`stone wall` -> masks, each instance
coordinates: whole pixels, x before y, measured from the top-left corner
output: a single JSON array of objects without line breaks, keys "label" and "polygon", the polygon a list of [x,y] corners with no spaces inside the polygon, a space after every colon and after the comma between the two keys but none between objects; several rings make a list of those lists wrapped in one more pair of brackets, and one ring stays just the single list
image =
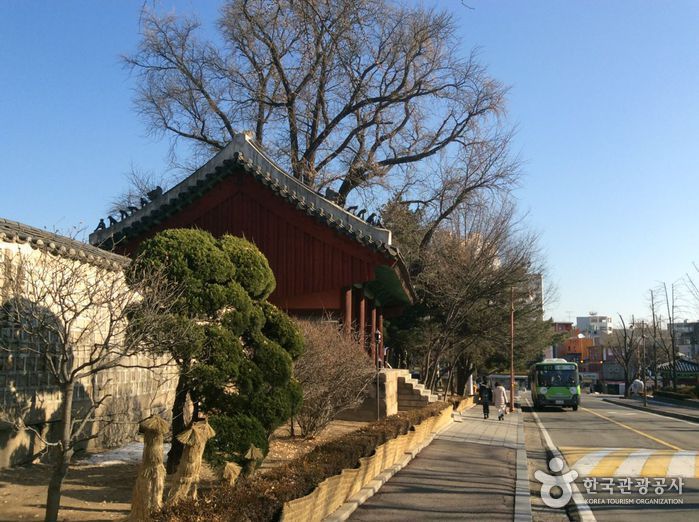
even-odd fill
[{"label": "stone wall", "polygon": [[369,385],[366,398],[359,407],[343,412],[336,417],[341,420],[360,421],[373,421],[387,416],[396,414],[398,410],[397,383],[398,370],[388,369],[383,369],[378,373],[379,383],[379,399],[377,405],[377,389],[376,382]]},{"label": "stone wall", "polygon": [[[38,347],[36,339],[31,339],[7,318],[0,317],[0,468],[32,461],[44,449],[40,438],[53,435],[52,430],[57,430],[61,393],[47,368],[48,360],[44,354],[50,350],[50,338]],[[73,392],[74,411],[78,413],[88,411],[92,405],[107,397],[97,411],[98,420],[90,423],[83,434],[97,436],[89,442],[89,447],[114,447],[133,439],[138,429],[138,421],[154,413],[167,416],[171,406],[177,379],[177,368],[162,357],[141,355],[125,358],[118,366],[79,380]],[[56,256],[30,244],[0,236],[0,308],[9,300],[10,271],[17,269],[17,259],[31,259],[32,264],[46,262]],[[80,340],[72,349],[72,365],[77,368],[99,341],[98,334],[80,335],[81,324],[77,324],[69,336]],[[31,429],[17,429],[19,419]],[[88,264],[86,258],[74,262]],[[99,276],[95,275],[95,284],[100,284]]]}]

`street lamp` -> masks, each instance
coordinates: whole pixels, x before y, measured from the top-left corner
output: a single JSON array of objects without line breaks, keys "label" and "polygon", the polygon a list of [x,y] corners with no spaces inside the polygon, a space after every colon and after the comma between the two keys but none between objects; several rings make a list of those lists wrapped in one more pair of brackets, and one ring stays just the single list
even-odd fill
[{"label": "street lamp", "polygon": [[642,333],[641,337],[642,343],[641,371],[643,386],[643,399],[644,407],[647,407],[647,398],[646,375],[646,364],[645,341],[645,321],[641,322]]},{"label": "street lamp", "polygon": [[514,305],[514,287],[511,287],[511,302],[510,325],[511,342],[510,345],[510,411],[514,413],[514,381],[515,383],[514,374],[514,314],[515,310]]},{"label": "street lamp", "polygon": [[377,408],[377,421],[381,419],[380,396],[380,368],[379,363],[380,359],[379,355],[379,351],[381,348],[381,341],[382,337],[381,332],[378,328],[375,333],[375,358],[376,380],[376,386]]}]

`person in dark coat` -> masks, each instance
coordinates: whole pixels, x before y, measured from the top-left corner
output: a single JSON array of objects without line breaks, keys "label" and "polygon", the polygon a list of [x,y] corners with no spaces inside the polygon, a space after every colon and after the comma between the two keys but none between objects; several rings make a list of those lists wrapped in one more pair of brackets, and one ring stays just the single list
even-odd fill
[{"label": "person in dark coat", "polygon": [[492,402],[493,394],[491,389],[488,385],[487,381],[484,380],[480,385],[478,391],[479,399],[483,407],[483,411],[484,419],[487,419],[489,416],[489,407],[491,400]]}]

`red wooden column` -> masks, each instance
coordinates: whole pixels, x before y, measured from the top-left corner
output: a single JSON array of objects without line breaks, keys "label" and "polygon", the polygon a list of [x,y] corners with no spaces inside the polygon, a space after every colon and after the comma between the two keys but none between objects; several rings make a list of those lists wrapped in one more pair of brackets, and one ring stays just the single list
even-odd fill
[{"label": "red wooden column", "polygon": [[349,337],[351,335],[352,321],[352,287],[346,289],[344,293],[345,294],[344,303],[344,334]]},{"label": "red wooden column", "polygon": [[371,357],[376,365],[377,360],[377,356],[375,334],[377,326],[377,310],[372,301],[371,305],[371,326],[369,338]]},{"label": "red wooden column", "polygon": [[378,314],[378,328],[377,328],[381,335],[379,346],[377,346],[379,357],[381,361],[381,367],[385,366],[385,362],[384,343],[383,318],[383,314],[381,309],[379,309]]},{"label": "red wooden column", "polygon": [[367,349],[366,348],[366,300],[362,289],[359,301],[359,309],[358,313],[359,317],[359,323],[358,328],[359,332],[359,343],[363,350]]}]

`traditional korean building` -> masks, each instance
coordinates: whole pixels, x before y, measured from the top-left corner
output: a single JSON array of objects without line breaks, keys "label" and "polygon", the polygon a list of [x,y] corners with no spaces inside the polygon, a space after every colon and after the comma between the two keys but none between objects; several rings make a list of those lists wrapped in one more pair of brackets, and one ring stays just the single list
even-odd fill
[{"label": "traditional korean building", "polygon": [[383,317],[397,313],[414,298],[405,265],[393,243],[390,231],[370,223],[319,194],[281,169],[249,134],[236,134],[231,143],[183,181],[165,193],[155,194],[151,201],[107,227],[100,228],[90,235],[90,243],[104,249],[133,256],[141,242],[163,230],[173,228],[200,228],[217,236],[228,234],[244,237],[257,245],[267,258],[278,283],[269,300],[290,314],[300,316],[330,316],[342,321],[346,330],[355,329],[373,354],[383,355],[383,350],[375,350],[376,331],[383,332]]},{"label": "traditional korean building", "polygon": [[[699,363],[697,363],[688,359],[678,357],[676,361],[675,374],[678,385],[699,385]],[[658,365],[658,371],[666,385],[672,381],[672,366],[671,362],[666,362]]]}]

